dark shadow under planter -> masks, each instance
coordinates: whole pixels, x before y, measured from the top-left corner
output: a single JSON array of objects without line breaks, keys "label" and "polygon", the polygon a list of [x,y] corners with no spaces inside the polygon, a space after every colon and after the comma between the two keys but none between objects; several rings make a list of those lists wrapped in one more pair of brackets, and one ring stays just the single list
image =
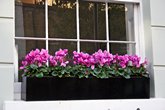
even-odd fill
[{"label": "dark shadow under planter", "polygon": [[138,99],[149,98],[150,96],[150,79],[145,77],[137,78],[123,79],[125,78],[110,78],[106,79],[88,78],[81,78],[83,79],[75,78],[67,78],[47,77],[40,78],[32,77],[23,77],[21,97],[22,100],[30,101],[34,101],[55,100],[79,100],[100,99]]}]

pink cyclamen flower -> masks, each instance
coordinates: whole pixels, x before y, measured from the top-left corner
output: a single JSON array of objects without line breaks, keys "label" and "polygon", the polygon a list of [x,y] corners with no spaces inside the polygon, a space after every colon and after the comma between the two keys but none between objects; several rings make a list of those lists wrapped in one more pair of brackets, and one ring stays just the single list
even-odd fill
[{"label": "pink cyclamen flower", "polygon": [[53,66],[57,66],[57,65],[65,67],[69,62],[70,61],[66,61],[66,57],[68,53],[68,50],[66,49],[61,50],[63,49],[59,49],[59,51],[55,52],[55,56],[50,56],[49,61],[50,65]]},{"label": "pink cyclamen flower", "polygon": [[48,51],[44,49],[41,49],[41,51],[38,49],[34,50],[33,50],[28,53],[25,57],[25,58],[22,62],[22,67],[21,65],[20,69],[24,69],[25,67],[29,65],[34,64],[38,65],[39,67],[43,65],[46,65],[47,61],[48,61],[49,57]]}]

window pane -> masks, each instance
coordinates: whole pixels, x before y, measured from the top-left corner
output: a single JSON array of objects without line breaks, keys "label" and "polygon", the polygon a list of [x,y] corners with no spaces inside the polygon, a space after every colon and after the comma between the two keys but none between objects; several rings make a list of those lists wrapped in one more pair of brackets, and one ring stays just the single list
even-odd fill
[{"label": "window pane", "polygon": [[102,40],[106,39],[106,28],[105,11],[105,3],[95,2],[95,3],[83,1],[80,0],[79,4],[80,8],[79,6],[80,14],[79,12],[80,26],[80,38],[83,39],[91,39],[100,40],[98,39]]},{"label": "window pane", "polygon": [[86,52],[91,54],[99,50],[99,49],[106,50],[107,46],[106,48],[106,43],[102,43],[90,42],[81,42],[80,44],[81,50],[82,52]]},{"label": "window pane", "polygon": [[[27,53],[28,53],[32,50],[35,50],[36,48],[40,49],[45,48],[43,49],[47,48],[45,46],[45,41],[30,40],[16,40],[15,43],[16,47],[18,50],[18,65],[20,68],[21,64],[22,60],[23,60]],[[22,73],[19,73],[19,78],[18,76],[19,80],[20,81],[21,81],[21,77]]]},{"label": "window pane", "polygon": [[109,10],[108,14],[109,20],[109,39],[111,40],[128,41],[134,41],[134,11],[133,4],[119,4],[109,3],[108,6]]},{"label": "window pane", "polygon": [[34,0],[19,0],[19,3],[18,0],[15,3],[15,33],[17,37],[44,37],[45,35],[45,9],[44,2],[40,3],[42,2],[36,2],[35,4]]},{"label": "window pane", "polygon": [[127,54],[135,54],[135,44],[115,44],[111,43],[110,45],[110,49],[109,49],[111,53],[116,54],[122,55]]},{"label": "window pane", "polygon": [[52,5],[48,7],[48,11],[49,11],[48,17],[49,29],[48,28],[49,32],[49,37],[54,38],[68,38],[66,39],[71,38],[76,38],[77,34],[76,36],[76,5],[75,0],[53,0]]},{"label": "window pane", "polygon": [[52,55],[56,54],[55,53],[56,50],[57,52],[60,48],[63,49],[68,49],[70,57],[69,55],[68,58],[71,59],[72,57],[72,55],[73,51],[77,51],[77,42],[63,41],[49,41],[49,53]]}]

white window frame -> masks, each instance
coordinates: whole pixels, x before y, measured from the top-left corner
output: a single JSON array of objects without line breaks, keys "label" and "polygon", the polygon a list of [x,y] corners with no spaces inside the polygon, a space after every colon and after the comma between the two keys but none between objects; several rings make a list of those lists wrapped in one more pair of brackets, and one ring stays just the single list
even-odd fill
[{"label": "white window frame", "polygon": [[[109,52],[109,43],[120,43],[131,44],[135,44],[135,46],[136,54],[141,56],[143,60],[145,58],[145,54],[144,39],[144,33],[142,11],[142,1],[140,0],[85,0],[83,1],[88,1],[103,2],[107,5],[105,5],[106,9],[105,13],[106,19],[106,40],[94,40],[84,39],[80,39],[80,35],[79,20],[79,5],[78,1],[80,0],[76,0],[76,14],[77,32],[77,39],[67,39],[53,38],[49,38],[48,35],[48,5],[47,0],[44,1],[46,1],[45,4],[45,30],[46,36],[47,37],[43,38],[25,37],[17,36],[14,37],[15,40],[19,39],[28,40],[42,40],[46,41],[46,48],[48,51],[48,41],[73,41],[77,42],[77,50],[79,53],[80,49],[80,42],[96,42],[107,43],[107,49]],[[138,5],[134,5],[134,41],[117,41],[109,40],[109,29],[108,13],[108,3],[131,3],[136,4]],[[22,98],[20,97],[21,91],[21,82],[18,82],[18,58],[17,47],[14,48],[15,59],[14,63],[15,67],[15,75],[14,92],[14,98],[15,100],[19,100]]]}]

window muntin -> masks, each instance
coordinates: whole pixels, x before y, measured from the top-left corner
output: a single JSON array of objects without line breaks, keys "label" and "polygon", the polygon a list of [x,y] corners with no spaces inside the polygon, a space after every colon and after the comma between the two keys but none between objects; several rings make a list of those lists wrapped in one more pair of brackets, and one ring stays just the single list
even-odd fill
[{"label": "window muntin", "polygon": [[[118,53],[119,54],[127,54],[125,53],[131,54],[135,53],[135,47],[136,43],[134,37],[134,5],[137,4],[129,3],[130,4],[122,3],[122,4],[98,2],[91,2],[80,0],[75,1],[73,0],[53,0],[52,3],[45,2],[38,0],[40,2],[28,3],[20,2],[16,2],[16,35],[15,37],[16,41],[16,45],[18,48],[18,65],[20,65],[23,55],[26,55],[31,49],[40,48],[44,48],[48,49],[51,54],[55,54],[53,53],[60,48],[68,48],[70,54],[74,50],[87,52],[92,53],[98,50],[98,49],[107,50],[114,54]],[[34,16],[32,20],[26,21],[23,15],[29,11],[22,11],[18,10],[22,5],[22,9],[27,5],[34,5],[37,7],[31,12],[37,12],[41,18],[41,22],[38,18],[38,24],[41,29],[36,30],[30,29],[32,28],[27,28],[24,22],[29,22],[34,28],[35,26],[34,19]],[[43,43],[39,44],[33,45],[26,43],[26,48],[17,43],[23,41],[32,41],[45,42],[43,47]],[[66,24],[62,22],[66,19],[62,17],[68,13],[64,13],[67,12],[71,14],[65,18],[72,20],[70,21],[66,21]],[[24,31],[28,31],[31,30],[35,31],[35,34],[28,35],[24,34]],[[40,6],[45,10],[36,11]],[[57,16],[58,12],[62,12],[63,14]],[[57,2],[62,3],[59,5],[55,5]],[[40,12],[44,13],[44,19],[42,14],[39,14]],[[86,24],[86,20],[88,21],[90,25]],[[55,19],[61,22],[56,23]],[[65,27],[63,29],[58,27],[59,26]],[[71,9],[67,7],[73,5]],[[88,8],[83,10],[83,6]],[[121,14],[116,14],[115,10]],[[23,22],[18,22],[21,18]],[[60,6],[65,7],[63,10]],[[83,14],[87,14],[84,17]],[[92,16],[86,16],[90,14]],[[118,19],[121,22],[117,22]],[[66,5],[68,3],[71,5]],[[92,10],[91,12],[88,10]],[[84,30],[87,29],[87,31]],[[23,30],[23,32],[20,31]],[[82,11],[87,11],[85,12]],[[55,28],[60,28],[58,29]]]}]

